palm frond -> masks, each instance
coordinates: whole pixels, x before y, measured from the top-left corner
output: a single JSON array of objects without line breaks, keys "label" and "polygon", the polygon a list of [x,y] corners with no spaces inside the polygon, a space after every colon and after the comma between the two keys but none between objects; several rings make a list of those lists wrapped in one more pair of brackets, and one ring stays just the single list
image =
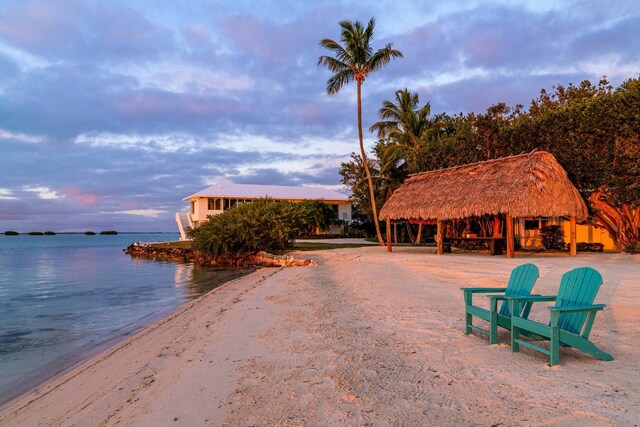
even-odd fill
[{"label": "palm frond", "polygon": [[318,60],[318,66],[323,65],[327,67],[330,71],[335,73],[350,69],[347,64],[335,58],[328,56],[320,56]]},{"label": "palm frond", "polygon": [[402,58],[403,56],[402,52],[398,50],[392,48],[392,44],[390,43],[383,48],[378,50],[368,59],[367,63],[367,67],[369,71],[376,71],[382,68],[388,64],[392,59],[398,58]]},{"label": "palm frond", "polygon": [[341,88],[350,82],[354,80],[355,77],[353,73],[350,69],[346,69],[341,71],[336,72],[332,77],[327,80],[326,87],[326,92],[330,95],[336,94]]}]

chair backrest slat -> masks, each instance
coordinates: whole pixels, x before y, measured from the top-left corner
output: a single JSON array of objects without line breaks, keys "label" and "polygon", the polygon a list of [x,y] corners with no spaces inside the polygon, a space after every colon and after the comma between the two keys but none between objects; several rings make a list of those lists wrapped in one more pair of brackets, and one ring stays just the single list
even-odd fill
[{"label": "chair backrest slat", "polygon": [[[588,267],[580,267],[563,274],[556,302],[556,306],[565,307],[592,305],[603,279],[599,272],[592,268]],[[576,312],[572,313],[564,313],[560,315],[559,324],[560,329],[576,334],[580,333],[583,327],[586,317],[586,312]]]},{"label": "chair backrest slat", "polygon": [[[539,275],[539,270],[534,264],[528,263],[516,267],[512,272],[505,291],[505,296],[526,296],[530,295],[532,289]],[[499,313],[501,315],[509,317],[510,315],[508,304],[505,300],[501,306]]]}]

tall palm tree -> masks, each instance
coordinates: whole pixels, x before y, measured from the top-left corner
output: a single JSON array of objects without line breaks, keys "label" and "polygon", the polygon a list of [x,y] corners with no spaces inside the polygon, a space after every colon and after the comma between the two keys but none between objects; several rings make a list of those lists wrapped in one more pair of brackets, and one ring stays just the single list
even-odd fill
[{"label": "tall palm tree", "polygon": [[362,121],[361,87],[367,77],[373,72],[383,68],[393,59],[404,56],[399,50],[393,49],[390,43],[381,49],[374,52],[371,46],[371,42],[376,21],[372,18],[365,28],[361,22],[341,21],[339,24],[341,28],[341,44],[331,39],[321,39],[320,45],[333,53],[335,56],[319,56],[318,65],[325,65],[334,75],[327,80],[326,92],[330,95],[336,94],[342,87],[355,80],[357,87],[357,106],[358,134],[362,159],[368,182],[373,215],[377,235],[380,245],[384,245],[379,223],[372,178],[369,169],[363,142]]},{"label": "tall palm tree", "polygon": [[370,127],[370,132],[377,132],[379,138],[386,138],[396,143],[389,146],[389,150],[417,153],[420,149],[420,140],[426,133],[437,127],[437,121],[430,118],[431,108],[429,102],[422,107],[418,107],[419,101],[419,97],[417,93],[411,93],[406,88],[403,90],[399,90],[395,92],[396,103],[388,100],[384,101],[382,106],[379,111],[379,115],[382,120],[377,122]]}]

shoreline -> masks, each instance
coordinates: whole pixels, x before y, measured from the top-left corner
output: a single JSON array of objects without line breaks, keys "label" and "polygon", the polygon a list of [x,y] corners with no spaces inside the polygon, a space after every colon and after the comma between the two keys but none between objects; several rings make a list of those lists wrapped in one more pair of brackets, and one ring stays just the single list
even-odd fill
[{"label": "shoreline", "polygon": [[[29,376],[27,386],[7,399],[0,402],[0,413],[5,409],[28,395],[36,393],[43,387],[70,372],[80,367],[94,358],[98,358],[102,355],[116,350],[122,346],[126,345],[127,341],[136,339],[139,334],[143,334],[146,329],[153,329],[170,320],[192,304],[232,282],[245,276],[231,280],[195,298],[187,300],[167,313],[158,314],[154,313],[147,316],[154,319],[150,322],[138,323],[132,330],[126,331],[105,341],[81,348],[79,354],[72,356],[73,362],[70,364],[57,360],[51,362]],[[68,356],[60,356],[63,358]]]},{"label": "shoreline", "polygon": [[[514,260],[475,254],[434,255],[422,249],[398,248],[392,255],[374,247],[305,253],[317,263],[307,267],[261,269],[231,282],[189,303],[184,308],[0,409],[0,425],[38,424],[127,425],[223,425],[329,424],[352,425],[387,423],[455,425],[465,424],[492,425],[500,421],[515,425],[589,424],[630,425],[640,417],[640,375],[637,371],[640,351],[634,344],[640,337],[640,322],[635,314],[640,292],[635,282],[640,275],[640,255],[581,254],[577,257],[529,255]],[[534,261],[542,272],[535,291],[546,295],[556,290],[562,273],[575,266],[591,265],[602,273],[606,281],[595,301],[608,306],[596,319],[591,339],[617,359],[607,363],[571,349],[562,349],[560,366],[549,368],[543,355],[525,350],[516,355],[509,351],[505,331],[501,331],[499,345],[489,346],[483,336],[463,334],[463,307],[460,286],[496,286],[504,283],[513,266]],[[531,315],[547,314],[544,309]]]},{"label": "shoreline", "polygon": [[[76,376],[106,359],[114,355],[134,342],[146,336],[167,323],[189,311],[199,304],[210,295],[219,291],[236,281],[241,280],[260,272],[257,270],[253,272],[227,282],[196,298],[186,301],[171,312],[165,315],[160,315],[150,324],[141,325],[133,330],[102,343],[97,344],[91,348],[74,363],[58,372],[51,375],[42,375],[46,378],[6,401],[0,404],[0,422],[2,418],[2,412],[16,405],[21,409],[52,392]],[[26,400],[28,402],[23,405],[19,403]]]}]

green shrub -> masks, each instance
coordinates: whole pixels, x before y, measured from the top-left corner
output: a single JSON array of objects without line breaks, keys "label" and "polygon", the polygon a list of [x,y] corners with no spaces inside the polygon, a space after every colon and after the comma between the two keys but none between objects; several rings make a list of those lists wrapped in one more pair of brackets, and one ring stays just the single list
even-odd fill
[{"label": "green shrub", "polygon": [[8,236],[15,236],[19,235],[19,232],[13,231],[5,231],[4,234]]},{"label": "green shrub", "polygon": [[88,235],[95,235],[97,234],[93,231],[87,231],[83,234]]},{"label": "green shrub", "polygon": [[545,249],[550,249],[565,250],[566,246],[564,240],[563,232],[560,226],[556,225],[550,225],[552,226],[541,227],[540,234],[542,238],[542,244]]},{"label": "green shrub", "polygon": [[35,231],[31,231],[33,232],[29,232],[28,235],[35,236],[41,236],[45,234],[43,232]]},{"label": "green shrub", "polygon": [[226,257],[252,254],[261,251],[276,253],[292,247],[294,239],[299,235],[305,224],[304,210],[292,202],[278,202],[268,199],[261,199],[248,204],[238,206],[218,215],[209,217],[209,221],[190,233],[194,240],[192,245],[193,249],[215,257]]},{"label": "green shrub", "polygon": [[640,242],[628,246],[625,251],[628,253],[640,253]]},{"label": "green shrub", "polygon": [[101,230],[100,235],[117,235],[118,233],[119,232],[112,230],[108,230],[110,231],[102,231]]},{"label": "green shrub", "polygon": [[51,235],[56,235],[56,233],[52,231],[46,231],[42,234],[50,236]]},{"label": "green shrub", "polygon": [[602,243],[594,243],[582,242],[578,242],[576,248],[578,252],[603,252],[604,246]]}]

